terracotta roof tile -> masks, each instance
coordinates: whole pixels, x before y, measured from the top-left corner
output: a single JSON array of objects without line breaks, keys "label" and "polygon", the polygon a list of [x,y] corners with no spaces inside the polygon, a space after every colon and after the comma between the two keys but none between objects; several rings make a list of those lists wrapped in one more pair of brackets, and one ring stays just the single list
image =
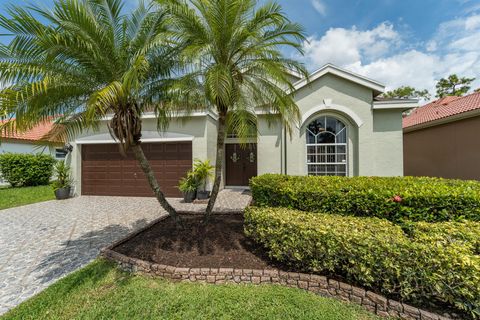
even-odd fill
[{"label": "terracotta roof tile", "polygon": [[[25,132],[8,133],[4,132],[5,131],[0,132],[0,139],[12,139],[30,141],[47,141],[45,137],[51,130],[53,126],[53,121],[47,121],[40,123],[36,126],[30,130]],[[0,121],[0,124],[6,122],[4,121]]]},{"label": "terracotta roof tile", "polygon": [[480,109],[480,92],[476,92],[462,97],[455,97],[449,96],[432,102],[417,109],[403,119],[403,128],[406,128],[441,119],[447,118],[451,116],[474,110]]}]

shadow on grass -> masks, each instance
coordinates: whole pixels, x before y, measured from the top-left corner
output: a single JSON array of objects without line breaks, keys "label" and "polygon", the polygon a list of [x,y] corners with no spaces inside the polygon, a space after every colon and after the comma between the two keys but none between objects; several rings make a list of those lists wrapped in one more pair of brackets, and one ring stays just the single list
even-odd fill
[{"label": "shadow on grass", "polygon": [[[61,244],[61,249],[53,252],[46,256],[39,264],[34,271],[42,284],[50,283],[88,264],[97,257],[101,249],[122,238],[132,231],[143,227],[149,222],[145,219],[140,219],[132,223],[129,227],[122,225],[110,225],[98,230],[92,231],[84,234],[77,238],[66,241]],[[78,274],[73,282],[79,281],[83,278],[88,279],[91,281],[97,278],[102,279],[102,273],[98,274],[86,275]],[[92,272],[89,268],[81,271],[84,272]]]}]

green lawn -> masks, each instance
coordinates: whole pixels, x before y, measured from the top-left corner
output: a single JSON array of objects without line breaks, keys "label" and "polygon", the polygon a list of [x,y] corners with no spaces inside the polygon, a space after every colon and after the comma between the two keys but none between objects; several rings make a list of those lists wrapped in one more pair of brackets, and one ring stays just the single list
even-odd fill
[{"label": "green lawn", "polygon": [[43,201],[52,200],[55,198],[53,190],[51,186],[39,186],[35,187],[13,188],[0,188],[0,210],[4,209]]},{"label": "green lawn", "polygon": [[220,286],[191,283],[175,283],[164,280],[130,275],[120,271],[110,263],[103,260],[97,260],[85,268],[74,273],[56,283],[37,296],[25,302],[5,315],[3,319],[209,319],[323,319],[327,320],[376,319],[376,317],[356,306],[325,298],[297,289],[269,285],[265,286],[225,285]]}]

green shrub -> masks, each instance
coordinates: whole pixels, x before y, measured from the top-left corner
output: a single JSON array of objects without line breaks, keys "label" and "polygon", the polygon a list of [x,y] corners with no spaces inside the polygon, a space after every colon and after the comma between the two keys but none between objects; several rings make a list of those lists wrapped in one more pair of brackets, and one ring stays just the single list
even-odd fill
[{"label": "green shrub", "polygon": [[310,213],[282,208],[265,208],[251,207],[245,212],[245,233],[255,241],[265,247],[271,258],[280,261],[298,271],[319,273],[344,277],[348,281],[393,297],[423,305],[433,302],[441,305],[445,304],[472,314],[480,315],[480,257],[474,243],[478,244],[480,240],[480,222],[433,224],[419,223],[418,227],[412,223],[412,236],[406,235],[399,226],[384,219],[372,218],[349,217],[330,214]]},{"label": "green shrub", "polygon": [[0,154],[0,173],[4,179],[14,187],[23,186],[27,186],[48,185],[52,174],[53,167],[55,160],[52,156],[43,154],[22,154],[7,153],[3,154]]},{"label": "green shrub", "polygon": [[472,252],[477,255],[480,255],[480,222],[465,221],[463,222],[445,222],[435,223],[419,222],[413,223],[407,231],[409,236],[418,242],[432,243],[434,241],[442,245],[457,244],[467,247]]},{"label": "green shrub", "polygon": [[435,222],[466,219],[480,221],[480,183],[473,181],[464,181],[433,178],[403,177],[386,178],[380,177],[334,177],[290,176],[269,174],[253,178],[250,182],[253,197],[257,206],[277,206],[297,209],[305,211],[331,213],[343,215],[366,216],[384,218],[396,222],[405,220]]}]

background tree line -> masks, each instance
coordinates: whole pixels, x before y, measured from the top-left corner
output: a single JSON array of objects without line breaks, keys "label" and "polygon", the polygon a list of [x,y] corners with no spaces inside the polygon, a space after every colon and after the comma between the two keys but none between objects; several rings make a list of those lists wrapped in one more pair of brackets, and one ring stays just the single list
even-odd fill
[{"label": "background tree line", "polygon": [[[442,78],[437,82],[436,87],[436,98],[442,98],[448,96],[462,96],[468,92],[471,88],[471,83],[476,79],[474,78],[460,77],[455,74],[452,74],[446,78]],[[431,95],[427,89],[419,90],[410,86],[402,86],[398,88],[387,92],[382,95],[382,97],[387,98],[414,98],[426,100],[430,100]],[[479,88],[474,91],[478,92],[480,88]]]}]

